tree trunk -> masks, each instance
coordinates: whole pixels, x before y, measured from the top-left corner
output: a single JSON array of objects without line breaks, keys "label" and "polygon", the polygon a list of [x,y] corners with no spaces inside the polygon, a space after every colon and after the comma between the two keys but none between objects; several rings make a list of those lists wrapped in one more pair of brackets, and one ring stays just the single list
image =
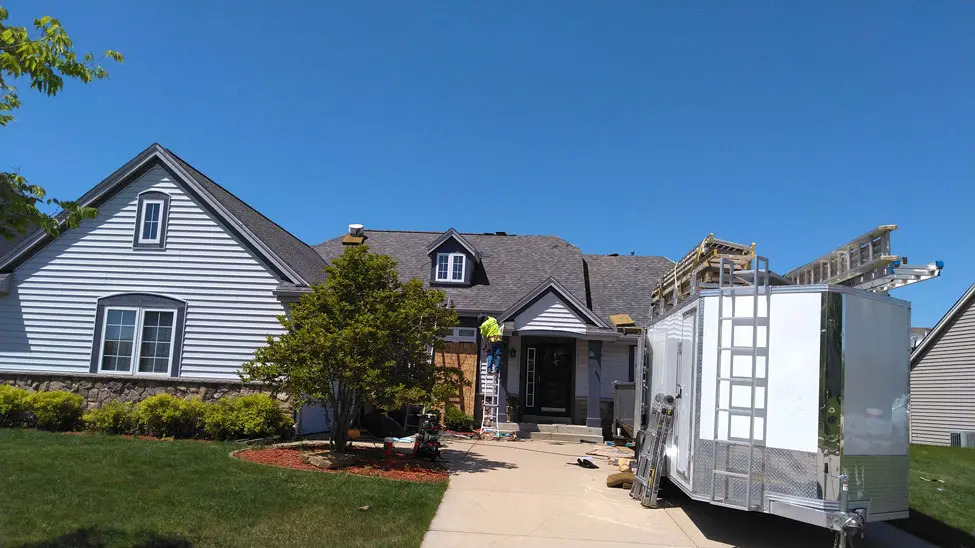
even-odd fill
[{"label": "tree trunk", "polygon": [[350,390],[339,384],[336,390],[335,406],[330,426],[330,440],[331,450],[338,453],[342,453],[346,452],[348,444],[348,432],[358,408],[358,398],[354,391]]}]

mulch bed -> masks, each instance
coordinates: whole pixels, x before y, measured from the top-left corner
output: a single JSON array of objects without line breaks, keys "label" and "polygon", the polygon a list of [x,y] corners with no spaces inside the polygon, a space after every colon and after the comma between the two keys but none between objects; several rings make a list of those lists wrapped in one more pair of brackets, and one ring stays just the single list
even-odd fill
[{"label": "mulch bed", "polygon": [[410,455],[396,452],[388,458],[384,456],[381,448],[374,449],[359,447],[355,447],[356,462],[339,470],[329,471],[301,461],[302,450],[289,448],[272,448],[248,449],[234,453],[237,458],[251,462],[267,465],[311,471],[323,472],[344,473],[405,481],[422,482],[439,482],[448,480],[448,471],[438,464],[414,458]]}]

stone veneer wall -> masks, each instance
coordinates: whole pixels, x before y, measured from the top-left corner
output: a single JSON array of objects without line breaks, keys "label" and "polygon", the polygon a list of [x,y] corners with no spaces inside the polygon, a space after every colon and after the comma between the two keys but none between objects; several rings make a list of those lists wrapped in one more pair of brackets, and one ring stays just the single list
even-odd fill
[{"label": "stone veneer wall", "polygon": [[[168,393],[180,397],[199,397],[206,402],[212,402],[228,396],[241,396],[270,391],[259,385],[232,381],[124,376],[0,372],[0,384],[6,384],[33,391],[51,391],[62,390],[80,394],[85,398],[85,409],[99,407],[110,400],[120,400],[126,402],[136,402],[158,393]],[[282,407],[291,408],[290,397],[284,393],[271,395],[276,397]]]}]

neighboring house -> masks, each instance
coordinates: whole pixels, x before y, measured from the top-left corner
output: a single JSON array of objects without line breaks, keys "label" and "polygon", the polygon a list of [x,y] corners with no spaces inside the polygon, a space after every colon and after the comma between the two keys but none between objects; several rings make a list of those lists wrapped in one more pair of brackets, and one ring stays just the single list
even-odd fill
[{"label": "neighboring house", "polygon": [[[952,445],[953,433],[972,432],[969,441],[975,445],[975,284],[973,284],[929,333],[925,336],[914,350],[911,357],[910,390],[911,442],[916,443],[939,445]],[[965,433],[954,437],[964,444]]]},{"label": "neighboring house", "polygon": [[311,248],[161,146],[153,144],[80,198],[81,205],[98,207],[98,215],[52,240],[42,230],[0,247],[0,381],[38,388],[64,387],[83,393],[91,404],[115,395],[133,399],[164,389],[211,398],[244,390],[237,376],[243,362],[282,328],[276,318],[310,285],[324,280],[324,260]]},{"label": "neighboring house", "polygon": [[912,351],[916,348],[927,335],[931,330],[931,328],[921,327],[912,327],[910,337],[910,347]]},{"label": "neighboring house", "polygon": [[[436,358],[447,365],[460,365],[472,387],[460,391],[456,400],[466,412],[479,415],[474,392],[477,379],[476,364],[484,365],[476,319],[479,313],[491,314],[504,324],[506,367],[502,367],[502,403],[508,395],[517,399],[522,423],[570,423],[605,429],[611,421],[612,382],[632,382],[637,335],[624,333],[613,324],[610,315],[628,314],[637,326],[647,324],[653,286],[674,263],[664,257],[648,256],[584,255],[578,248],[558,237],[510,235],[505,233],[461,234],[452,229],[442,233],[405,231],[361,230],[360,225],[351,225],[350,233],[314,246],[326,261],[331,261],[351,245],[364,245],[397,261],[401,279],[418,278],[446,292],[448,304],[456,309],[461,322],[448,336],[448,347]],[[507,420],[505,409],[501,409],[500,421]]]}]

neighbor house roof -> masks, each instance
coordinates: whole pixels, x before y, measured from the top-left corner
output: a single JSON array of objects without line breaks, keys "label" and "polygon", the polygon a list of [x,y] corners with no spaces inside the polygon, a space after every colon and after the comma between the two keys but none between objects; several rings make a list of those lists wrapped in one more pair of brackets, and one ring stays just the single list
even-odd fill
[{"label": "neighbor house roof", "polygon": [[[554,278],[581,303],[587,300],[582,254],[578,248],[558,237],[463,233],[461,237],[480,253],[481,259],[473,275],[473,285],[469,287],[455,287],[437,284],[460,311],[500,313],[550,278]],[[388,255],[396,260],[401,279],[421,278],[428,285],[432,268],[428,247],[442,232],[367,230],[365,244],[373,252]],[[327,262],[344,253],[342,237],[337,237],[314,247]]]},{"label": "neighbor house roof", "polygon": [[666,272],[674,267],[673,261],[661,256],[609,255],[584,255],[589,278],[592,308],[595,313],[608,321],[610,316],[617,314],[628,314],[639,326],[645,326],[649,322],[652,293],[656,284]]},{"label": "neighbor house roof", "polygon": [[911,367],[915,366],[917,362],[929,348],[936,341],[947,331],[954,322],[955,319],[975,301],[975,283],[962,295],[941,319],[922,340],[914,350],[911,356]]},{"label": "neighbor house roof", "polygon": [[[247,245],[292,283],[300,285],[307,285],[324,280],[324,261],[312,248],[264,216],[159,144],[154,143],[78,199],[79,205],[96,207],[154,166],[160,165],[174,177],[184,183],[188,191],[200,200],[203,206],[219,218]],[[36,230],[0,246],[0,271],[8,271],[53,240],[43,230]]]}]

